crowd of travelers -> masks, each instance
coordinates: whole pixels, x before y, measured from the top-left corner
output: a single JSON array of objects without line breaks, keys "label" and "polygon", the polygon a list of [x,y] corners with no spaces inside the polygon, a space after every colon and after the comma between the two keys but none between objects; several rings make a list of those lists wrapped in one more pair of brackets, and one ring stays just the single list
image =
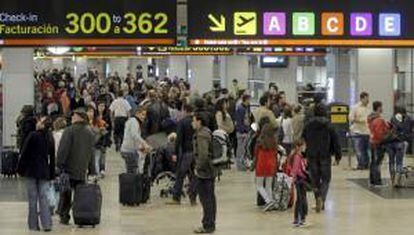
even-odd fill
[{"label": "crowd of travelers", "polygon": [[[214,132],[219,129],[229,137],[229,164],[233,163],[238,171],[254,170],[258,197],[263,201],[261,205],[264,211],[277,210],[279,201],[274,194],[274,179],[281,170],[291,177],[294,212],[294,227],[305,226],[308,212],[307,192],[312,191],[315,197],[317,213],[324,211],[331,178],[331,167],[341,161],[342,151],[338,136],[329,120],[327,107],[321,99],[305,107],[287,102],[285,92],[279,90],[275,83],[270,83],[268,91],[259,99],[259,107],[254,107],[248,91],[240,88],[239,82],[235,79],[229,89],[214,86],[211,92],[200,94],[183,79],[173,79],[145,80],[138,74],[134,76],[129,74],[123,79],[116,73],[106,78],[100,77],[97,72],[91,71],[75,80],[66,70],[54,70],[35,74],[37,100],[35,106],[25,106],[17,122],[19,133],[18,143],[21,155],[19,174],[28,178],[29,204],[28,224],[31,230],[40,230],[39,218],[44,231],[52,230],[51,212],[48,200],[50,181],[66,177],[70,188],[60,194],[60,199],[56,209],[62,224],[69,224],[73,190],[79,185],[84,183],[89,175],[98,178],[104,178],[107,170],[106,159],[107,150],[113,147],[125,161],[126,172],[143,174],[146,159],[150,153],[168,143],[165,154],[176,176],[169,205],[180,205],[183,196],[184,180],[188,178],[188,194],[191,205],[197,205],[197,195],[203,209],[202,226],[194,233],[213,233],[216,228],[217,203],[215,192],[216,179],[223,170],[212,163]],[[394,183],[397,174],[403,170],[403,160],[407,142],[412,138],[411,121],[404,109],[397,109],[390,123],[381,118],[382,104],[374,101],[371,115],[369,108],[369,94],[362,93],[360,103],[352,109],[350,116],[351,131],[357,152],[358,169],[370,169],[370,183],[376,186],[382,184],[380,170],[385,151],[390,155],[390,173]],[[166,136],[168,141],[159,143],[158,136]]]}]

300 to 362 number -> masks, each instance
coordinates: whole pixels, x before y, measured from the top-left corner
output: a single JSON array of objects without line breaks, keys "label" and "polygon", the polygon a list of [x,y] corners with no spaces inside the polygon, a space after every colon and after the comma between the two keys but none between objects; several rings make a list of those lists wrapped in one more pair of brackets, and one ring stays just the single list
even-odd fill
[{"label": "300 to 362 number", "polygon": [[[158,13],[154,14],[146,13],[137,14],[130,12],[124,14],[122,18],[123,22],[121,26],[117,26],[119,33],[132,34],[140,33],[141,34],[167,34],[168,30],[166,26],[168,22],[168,15],[164,13]],[[87,12],[82,14],[72,13],[67,14],[66,18],[69,24],[65,27],[65,31],[69,34],[76,34],[80,33],[85,34],[92,34],[96,33],[101,34],[109,34],[113,28],[113,22],[109,13],[103,13],[95,14]]]}]

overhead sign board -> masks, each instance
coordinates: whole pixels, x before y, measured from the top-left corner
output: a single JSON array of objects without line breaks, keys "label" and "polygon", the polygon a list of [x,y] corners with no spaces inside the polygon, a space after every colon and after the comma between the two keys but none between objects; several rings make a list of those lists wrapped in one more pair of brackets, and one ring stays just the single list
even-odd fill
[{"label": "overhead sign board", "polygon": [[176,0],[38,0],[34,1],[20,0],[0,1],[0,45],[7,46],[31,46],[54,45],[174,45],[176,41]]},{"label": "overhead sign board", "polygon": [[233,55],[234,52],[232,48],[226,47],[138,47],[137,49],[137,53],[138,55],[147,56],[158,56],[191,55],[199,56],[218,55]]},{"label": "overhead sign board", "polygon": [[190,0],[188,4],[188,33],[190,45],[229,46],[243,45],[248,46],[376,46],[380,47],[403,46],[414,46],[414,9],[412,0],[279,0],[208,0]]}]

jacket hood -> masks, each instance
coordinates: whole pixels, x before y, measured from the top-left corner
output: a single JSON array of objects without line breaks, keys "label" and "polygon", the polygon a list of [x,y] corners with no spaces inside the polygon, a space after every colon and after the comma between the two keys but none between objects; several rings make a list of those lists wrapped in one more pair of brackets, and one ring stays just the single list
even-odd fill
[{"label": "jacket hood", "polygon": [[202,129],[197,132],[198,136],[202,138],[211,138],[211,132],[208,128],[204,127]]},{"label": "jacket hood", "polygon": [[318,128],[321,127],[325,127],[329,125],[330,123],[329,119],[325,117],[312,117],[311,119],[310,117],[309,123],[311,123],[314,127]]}]

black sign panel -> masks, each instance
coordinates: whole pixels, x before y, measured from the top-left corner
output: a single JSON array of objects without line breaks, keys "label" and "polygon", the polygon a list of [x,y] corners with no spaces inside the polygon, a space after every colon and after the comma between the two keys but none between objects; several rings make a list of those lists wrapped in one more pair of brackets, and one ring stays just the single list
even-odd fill
[{"label": "black sign panel", "polygon": [[176,42],[176,0],[29,0],[1,0],[0,5],[0,45],[31,45],[35,46],[42,45],[172,45]]},{"label": "black sign panel", "polygon": [[412,0],[225,0],[190,0],[188,4],[188,26],[190,45],[211,45],[220,46],[239,45],[262,46],[270,45],[275,46],[366,46],[382,47],[403,46],[414,46],[414,9]]},{"label": "black sign panel", "polygon": [[137,49],[137,53],[138,55],[149,56],[157,56],[180,55],[188,55],[200,56],[223,55],[232,55],[234,51],[233,50],[232,48],[226,47],[138,47]]}]

